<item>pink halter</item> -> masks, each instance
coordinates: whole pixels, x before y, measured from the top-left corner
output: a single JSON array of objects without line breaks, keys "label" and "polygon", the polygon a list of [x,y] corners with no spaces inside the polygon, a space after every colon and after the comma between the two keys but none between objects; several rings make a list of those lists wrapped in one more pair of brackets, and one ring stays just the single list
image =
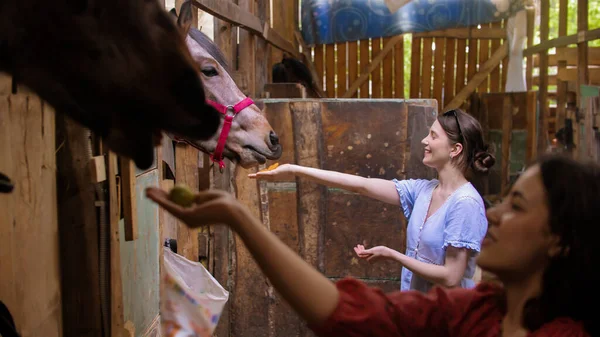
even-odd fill
[{"label": "pink halter", "polygon": [[[222,172],[225,165],[223,159],[223,152],[234,117],[241,111],[254,103],[252,99],[247,97],[235,105],[225,105],[209,100],[206,101],[218,111],[226,117],[214,153],[210,157],[213,162],[218,162],[220,171]],[[187,140],[176,137],[174,140],[187,143],[195,147],[195,145]],[[227,114],[230,110],[232,114]]]}]

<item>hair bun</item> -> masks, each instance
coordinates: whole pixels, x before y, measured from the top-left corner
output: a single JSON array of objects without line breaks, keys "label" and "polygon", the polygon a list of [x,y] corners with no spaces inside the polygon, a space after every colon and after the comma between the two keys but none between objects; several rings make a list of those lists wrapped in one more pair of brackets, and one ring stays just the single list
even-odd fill
[{"label": "hair bun", "polygon": [[490,153],[486,151],[488,150],[484,150],[476,153],[474,158],[473,165],[473,169],[479,173],[487,173],[491,167],[495,164],[495,157]]}]

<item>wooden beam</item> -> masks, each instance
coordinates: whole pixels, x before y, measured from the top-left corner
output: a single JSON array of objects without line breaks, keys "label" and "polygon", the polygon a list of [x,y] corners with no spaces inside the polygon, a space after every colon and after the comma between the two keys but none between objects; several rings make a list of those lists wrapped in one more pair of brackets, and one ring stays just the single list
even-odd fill
[{"label": "wooden beam", "polygon": [[590,41],[600,39],[600,28],[592,30],[586,31],[581,31],[577,34],[566,36],[560,37],[542,42],[539,44],[528,48],[524,50],[523,55],[525,57],[553,48],[565,47],[572,44],[576,44]]},{"label": "wooden beam", "polygon": [[137,209],[136,186],[136,182],[135,167],[133,161],[127,158],[121,157],[120,166],[121,185],[123,205],[124,227],[125,241],[131,241],[136,240],[138,236],[137,223]]},{"label": "wooden beam", "polygon": [[245,29],[263,38],[272,45],[284,51],[289,53],[295,57],[299,57],[299,53],[294,47],[292,42],[288,41],[273,29],[270,29],[268,22],[263,23],[260,19],[250,12],[229,1],[211,0],[193,0],[193,5],[223,21],[227,22]]},{"label": "wooden beam", "polygon": [[513,97],[511,93],[504,94],[502,116],[502,149],[501,172],[501,195],[506,195],[507,192],[510,186],[510,152],[512,141],[512,133],[513,105],[514,107]]},{"label": "wooden beam", "polygon": [[109,189],[109,215],[110,237],[110,291],[111,317],[110,322],[111,324],[110,337],[120,337],[125,336],[124,330],[123,289],[122,281],[119,225],[120,215],[120,199],[118,195],[117,162],[117,155],[113,152],[108,152],[108,159],[107,170]]},{"label": "wooden beam", "polygon": [[[577,28],[579,32],[577,40],[577,48],[578,56],[577,67],[578,71],[577,82],[577,95],[580,100],[581,98],[580,89],[582,85],[588,85],[590,79],[588,67],[588,43],[585,35],[588,33],[588,0],[577,0]],[[579,107],[579,102],[577,104]]]},{"label": "wooden beam", "polygon": [[397,35],[392,38],[384,47],[378,55],[373,59],[371,63],[364,68],[365,70],[361,72],[361,76],[352,83],[348,90],[343,96],[343,98],[351,98],[355,93],[363,82],[364,82],[368,79],[370,74],[381,62],[385,57],[394,47],[399,41],[403,40],[403,35]]},{"label": "wooden beam", "polygon": [[[566,66],[577,66],[577,61],[578,55],[577,48],[557,48],[556,54],[549,54],[549,65],[552,66],[556,65],[563,60],[567,62]],[[588,47],[588,65],[600,65],[600,47]],[[539,55],[537,54],[532,55],[533,61],[533,67],[539,67]]]},{"label": "wooden beam", "polygon": [[502,28],[483,27],[479,29],[475,28],[454,28],[442,30],[418,33],[413,34],[414,38],[425,37],[443,37],[463,39],[506,39],[506,30]]},{"label": "wooden beam", "polygon": [[305,61],[309,69],[313,82],[313,84],[316,88],[321,98],[322,97],[326,97],[323,91],[322,86],[322,78],[319,77],[314,63],[312,62],[312,58],[310,53],[310,49],[308,48],[299,31],[295,31],[294,34],[297,41],[299,45],[302,49],[302,53],[305,57]]},{"label": "wooden beam", "polygon": [[459,92],[445,108],[446,111],[454,109],[459,108],[463,103],[469,96],[487,77],[492,70],[501,63],[503,59],[507,56],[508,52],[508,44],[506,43],[501,46],[493,53],[492,57],[485,62],[478,73],[476,73],[463,89]]}]

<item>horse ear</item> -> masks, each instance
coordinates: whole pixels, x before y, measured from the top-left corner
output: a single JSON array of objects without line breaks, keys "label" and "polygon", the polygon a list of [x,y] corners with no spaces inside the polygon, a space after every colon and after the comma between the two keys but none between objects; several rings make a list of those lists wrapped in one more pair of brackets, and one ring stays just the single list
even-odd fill
[{"label": "horse ear", "polygon": [[192,2],[188,0],[181,5],[180,12],[178,19],[177,20],[178,25],[183,32],[184,32],[186,36],[192,24],[193,17],[192,8]]},{"label": "horse ear", "polygon": [[175,8],[172,8],[169,12],[169,13],[177,22],[178,17],[177,12]]}]

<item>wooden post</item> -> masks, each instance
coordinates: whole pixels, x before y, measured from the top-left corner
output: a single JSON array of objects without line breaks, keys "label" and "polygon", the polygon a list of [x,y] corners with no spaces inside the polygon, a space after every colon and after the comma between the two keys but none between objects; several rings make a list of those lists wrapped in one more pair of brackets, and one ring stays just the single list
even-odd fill
[{"label": "wooden post", "polygon": [[512,122],[513,100],[512,94],[508,93],[504,97],[503,103],[502,128],[502,158],[501,165],[502,163],[501,180],[501,195],[505,195],[510,187],[510,152],[512,141]]},{"label": "wooden post", "polygon": [[[539,100],[540,111],[539,128],[540,132],[538,135],[538,153],[543,153],[548,145],[548,121],[550,117],[550,110],[548,104],[548,50],[545,49],[539,53],[540,61],[540,69]],[[550,16],[550,0],[541,0],[540,39],[541,42],[548,40],[549,27],[548,24]]]}]

